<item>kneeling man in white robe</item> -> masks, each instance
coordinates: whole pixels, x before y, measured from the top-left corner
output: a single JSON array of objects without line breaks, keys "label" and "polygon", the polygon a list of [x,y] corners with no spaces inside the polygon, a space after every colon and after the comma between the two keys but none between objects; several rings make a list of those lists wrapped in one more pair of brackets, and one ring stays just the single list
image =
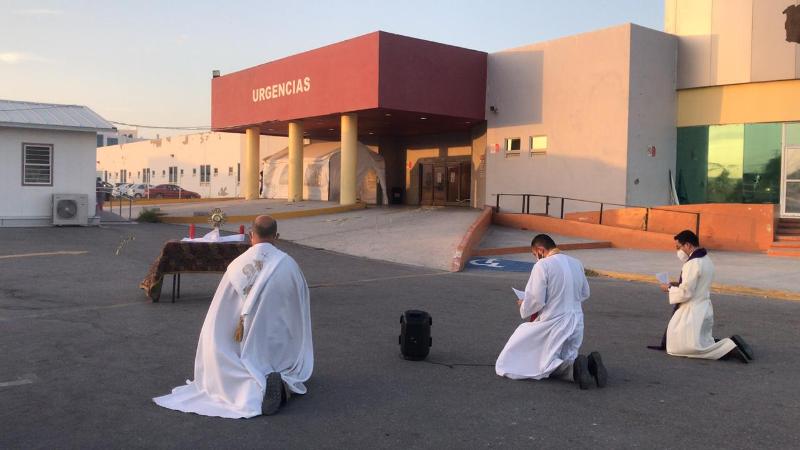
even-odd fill
[{"label": "kneeling man in white robe", "polygon": [[274,414],[292,393],[304,394],[306,389],[303,383],[310,378],[313,368],[313,354],[308,285],[300,269],[293,259],[272,244],[277,238],[277,223],[270,216],[258,216],[254,222],[250,232],[252,247],[232,262],[228,267],[213,298],[201,331],[194,366],[194,380],[174,389],[171,394],[153,399],[158,405],[180,411],[227,418],[247,418],[263,414]]},{"label": "kneeling man in white robe", "polygon": [[672,317],[668,325],[662,345],[669,355],[706,359],[734,358],[746,363],[753,358],[752,350],[742,337],[736,335],[719,340],[714,339],[712,333],[714,318],[713,306],[710,300],[710,291],[714,275],[714,266],[705,249],[700,247],[698,235],[689,230],[685,230],[674,236],[678,258],[683,262],[680,280],[676,283],[662,285],[662,290],[668,293],[669,303],[675,305]]},{"label": "kneeling man in white robe", "polygon": [[549,377],[556,377],[576,382],[581,389],[588,389],[593,379],[598,387],[604,387],[607,379],[607,373],[599,353],[594,351],[587,357],[578,353],[582,343],[584,326],[582,304],[590,295],[589,285],[581,262],[560,252],[552,238],[543,234],[535,236],[531,244],[536,261],[525,290],[524,299],[518,302],[521,317],[528,320],[517,327],[496,361],[496,374],[513,379],[541,379]]}]

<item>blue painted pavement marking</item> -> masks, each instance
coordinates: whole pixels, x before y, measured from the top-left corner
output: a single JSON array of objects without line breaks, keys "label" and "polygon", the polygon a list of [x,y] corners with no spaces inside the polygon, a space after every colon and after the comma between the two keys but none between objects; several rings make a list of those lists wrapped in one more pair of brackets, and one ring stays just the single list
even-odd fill
[{"label": "blue painted pavement marking", "polygon": [[472,258],[467,262],[467,267],[471,269],[514,272],[529,272],[532,270],[534,263],[530,262],[518,261],[506,259],[494,258]]}]

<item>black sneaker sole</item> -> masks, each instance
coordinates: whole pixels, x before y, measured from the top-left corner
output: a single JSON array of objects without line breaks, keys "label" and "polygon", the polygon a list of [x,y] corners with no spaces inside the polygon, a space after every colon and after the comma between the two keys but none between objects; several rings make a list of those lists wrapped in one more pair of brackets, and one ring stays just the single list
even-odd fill
[{"label": "black sneaker sole", "polygon": [[578,385],[581,390],[585,390],[589,388],[592,383],[592,378],[589,372],[588,363],[588,358],[584,355],[579,355],[573,363],[573,376],[574,380]]},{"label": "black sneaker sole", "polygon": [[262,406],[262,415],[274,415],[279,409],[282,402],[283,383],[280,374],[276,372],[272,372],[267,376],[266,383],[266,390]]},{"label": "black sneaker sole", "polygon": [[590,373],[594,378],[598,388],[603,388],[606,386],[608,377],[606,368],[604,366],[601,356],[598,352],[592,352],[588,357],[588,369]]},{"label": "black sneaker sole", "polygon": [[753,353],[751,348],[744,340],[741,336],[737,335],[732,335],[731,339],[742,352],[749,360],[753,360]]}]

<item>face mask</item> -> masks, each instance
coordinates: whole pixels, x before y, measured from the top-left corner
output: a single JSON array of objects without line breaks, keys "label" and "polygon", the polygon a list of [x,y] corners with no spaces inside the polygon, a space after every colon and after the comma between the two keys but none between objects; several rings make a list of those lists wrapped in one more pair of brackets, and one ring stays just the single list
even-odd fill
[{"label": "face mask", "polygon": [[683,250],[679,250],[675,253],[677,253],[677,257],[680,261],[684,263],[688,261],[689,257]]}]

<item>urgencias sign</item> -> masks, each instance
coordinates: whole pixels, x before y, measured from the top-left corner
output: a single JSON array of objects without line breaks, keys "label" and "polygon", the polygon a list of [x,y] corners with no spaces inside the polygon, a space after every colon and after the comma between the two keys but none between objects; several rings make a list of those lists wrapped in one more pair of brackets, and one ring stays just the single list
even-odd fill
[{"label": "urgencias sign", "polygon": [[306,77],[275,84],[269,86],[252,89],[252,101],[256,103],[268,100],[310,91],[311,87],[311,78],[307,76]]}]

